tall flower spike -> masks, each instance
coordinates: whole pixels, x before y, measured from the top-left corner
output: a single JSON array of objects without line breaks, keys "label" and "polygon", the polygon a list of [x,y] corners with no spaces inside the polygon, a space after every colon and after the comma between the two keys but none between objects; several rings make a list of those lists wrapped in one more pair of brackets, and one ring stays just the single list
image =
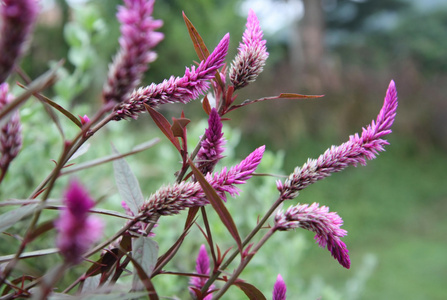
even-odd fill
[{"label": "tall flower spike", "polygon": [[229,34],[226,34],[211,54],[196,67],[186,68],[184,77],[176,77],[172,76],[169,80],[165,80],[159,84],[152,84],[146,87],[137,89],[131,94],[129,99],[115,107],[115,120],[120,120],[129,117],[136,119],[139,113],[145,111],[144,104],[154,107],[162,104],[173,103],[187,103],[195,99],[206,92],[209,87],[209,80],[215,77],[215,72],[223,65],[228,50],[229,40]]},{"label": "tall flower spike", "polygon": [[329,176],[334,172],[340,172],[349,166],[366,165],[366,160],[374,159],[379,152],[384,151],[384,146],[389,144],[386,140],[380,139],[385,135],[391,133],[391,127],[394,121],[398,104],[397,99],[397,94],[394,81],[391,81],[385,97],[383,106],[376,120],[363,129],[361,137],[357,134],[351,135],[348,141],[338,146],[333,146],[329,149],[317,159],[310,159],[301,167],[297,167],[294,171],[284,183],[278,181],[277,186],[283,200],[292,199],[298,196],[299,191],[319,180]]},{"label": "tall flower spike", "polygon": [[1,19],[0,38],[0,83],[3,83],[11,72],[15,64],[24,51],[24,45],[32,29],[38,13],[38,5],[36,0],[3,0],[0,4],[0,15]]},{"label": "tall flower spike", "polygon": [[77,181],[71,181],[65,193],[64,203],[66,207],[62,212],[58,220],[54,223],[58,233],[56,243],[61,253],[64,257],[66,262],[70,264],[76,264],[82,261],[82,254],[102,235],[103,223],[97,218],[88,214],[89,210],[94,206],[94,202],[90,197],[87,192]]},{"label": "tall flower spike", "polygon": [[254,82],[258,76],[262,71],[269,54],[266,50],[266,41],[262,39],[263,33],[260,27],[259,22],[254,11],[250,9],[247,20],[246,29],[243,34],[243,42],[241,42],[238,49],[238,53],[233,62],[230,69],[229,76],[231,82],[235,89],[241,88],[247,85],[251,82]]},{"label": "tall flower spike", "polygon": [[297,228],[302,228],[316,233],[315,239],[321,247],[327,247],[335,259],[337,259],[342,266],[348,269],[350,268],[350,260],[347,248],[340,238],[346,235],[347,231],[340,228],[344,221],[334,212],[329,212],[329,208],[325,206],[319,207],[319,203],[314,203],[311,205],[304,204],[290,207],[286,212],[279,211],[275,217],[275,229],[283,231],[289,230]]},{"label": "tall flower spike", "polygon": [[[203,190],[199,182],[188,182],[182,181],[181,183],[163,187],[150,197],[142,206],[140,210],[148,219],[155,215],[170,215],[177,214],[181,211],[191,207],[199,207],[204,206],[209,203]],[[214,188],[221,198],[226,199],[225,191],[233,196],[239,193],[238,189],[233,185],[238,184],[242,184],[251,177],[262,157],[265,147],[263,146],[258,148],[239,164],[233,167],[228,172],[225,167],[220,173],[208,174],[206,178],[210,185]]]},{"label": "tall flower spike", "polygon": [[[5,125],[0,128],[0,169],[2,172],[2,176],[5,174],[11,161],[17,156],[21,148],[22,144],[22,139],[21,126],[19,112],[15,111]],[[13,99],[12,95],[8,93],[8,83],[4,83],[0,85],[0,110],[9,103]]]},{"label": "tall flower spike", "polygon": [[[198,256],[196,262],[196,273],[200,275],[205,275],[209,276],[210,270],[208,253],[207,253],[205,245],[202,244],[200,248]],[[197,277],[193,276],[190,280],[190,285],[191,285],[190,289],[191,293],[194,293],[194,290],[200,290],[205,284],[207,280],[207,278],[203,277]],[[212,297],[212,293],[209,294],[202,299],[206,300],[210,300]],[[208,291],[214,289],[214,285],[211,285],[208,289]]]},{"label": "tall flower spike", "polygon": [[210,113],[208,123],[208,127],[205,132],[205,139],[201,142],[201,147],[197,155],[198,164],[197,165],[198,169],[204,174],[207,174],[208,172],[212,172],[215,166],[219,160],[223,158],[222,154],[224,150],[223,146],[225,143],[223,136],[222,127],[222,123],[219,115],[216,109],[214,107]]},{"label": "tall flower spike", "polygon": [[154,31],[162,26],[162,20],[153,20],[152,15],[155,0],[125,0],[125,6],[120,6],[117,15],[118,20],[121,24],[121,37],[119,38],[120,48],[113,61],[109,66],[109,71],[107,80],[103,88],[103,98],[105,102],[113,101],[118,102],[123,102],[136,87],[140,84],[143,74],[148,68],[148,64],[152,62],[156,59],[156,53],[150,50],[154,47],[163,39],[164,34]]},{"label": "tall flower spike", "polygon": [[287,288],[285,283],[281,275],[279,274],[278,273],[277,279],[274,285],[273,294],[272,300],[286,300],[286,294]]}]

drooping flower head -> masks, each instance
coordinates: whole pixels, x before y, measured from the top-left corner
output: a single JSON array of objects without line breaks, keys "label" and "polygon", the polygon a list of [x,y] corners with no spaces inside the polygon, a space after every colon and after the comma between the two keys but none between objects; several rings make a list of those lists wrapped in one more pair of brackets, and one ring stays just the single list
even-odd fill
[{"label": "drooping flower head", "polygon": [[[196,273],[200,275],[205,275],[210,276],[210,264],[208,254],[205,245],[202,244],[199,251],[196,262]],[[190,288],[191,293],[195,294],[195,290],[200,290],[205,284],[208,278],[204,277],[197,277],[193,276],[190,280]],[[206,300],[210,300],[212,297],[212,292],[202,299]],[[212,284],[208,289],[209,291],[215,288]]]},{"label": "drooping flower head", "polygon": [[277,279],[274,285],[273,294],[272,300],[286,300],[286,294],[287,288],[285,283],[281,275],[279,274],[278,273]]},{"label": "drooping flower head", "polygon": [[275,229],[283,231],[289,230],[297,228],[302,228],[316,233],[315,239],[321,247],[326,247],[331,253],[334,258],[338,260],[341,265],[346,268],[350,269],[350,260],[347,248],[340,238],[346,235],[347,231],[340,228],[343,224],[343,221],[337,213],[333,212],[329,212],[329,208],[325,206],[319,207],[319,203],[314,203],[309,206],[308,204],[292,206],[286,210],[286,212],[279,210],[275,218]]},{"label": "drooping flower head", "polygon": [[115,107],[115,120],[120,120],[129,117],[136,119],[139,113],[145,111],[144,104],[154,107],[162,104],[173,103],[187,103],[197,98],[205,93],[208,89],[210,85],[208,81],[214,77],[215,73],[223,64],[228,50],[229,40],[229,34],[226,34],[211,54],[196,67],[186,68],[185,75],[177,78],[172,76],[169,80],[165,80],[159,84],[152,84],[146,87],[137,89],[130,95],[129,99]]},{"label": "drooping flower head", "polygon": [[235,89],[241,88],[247,85],[251,82],[254,82],[258,76],[262,71],[269,54],[266,50],[266,41],[262,39],[263,37],[263,33],[261,29],[256,15],[253,10],[250,9],[247,20],[246,29],[243,34],[243,41],[239,44],[238,53],[231,66],[229,74],[230,80]]},{"label": "drooping flower head", "polygon": [[65,193],[64,201],[65,207],[62,211],[60,217],[56,220],[55,225],[58,232],[56,243],[67,263],[76,264],[82,261],[82,254],[102,235],[103,224],[98,218],[89,215],[89,210],[94,206],[94,202],[90,197],[87,192],[79,182],[72,180],[69,185]]},{"label": "drooping flower head", "polygon": [[15,64],[23,53],[25,44],[30,34],[38,14],[38,5],[36,0],[2,0],[0,3],[0,18],[1,16],[0,27],[0,83],[3,83],[11,72]]},{"label": "drooping flower head", "polygon": [[397,94],[394,81],[391,81],[385,97],[383,106],[376,120],[363,129],[361,137],[357,134],[351,135],[348,141],[338,146],[333,146],[329,149],[317,159],[310,159],[301,167],[297,167],[294,171],[284,183],[278,181],[277,186],[283,200],[292,199],[298,196],[299,191],[319,180],[328,177],[332,173],[341,171],[350,166],[365,165],[367,160],[374,159],[379,152],[384,151],[384,146],[390,144],[381,138],[391,132],[391,127],[394,121],[398,104],[397,99]]},{"label": "drooping flower head", "polygon": [[[22,132],[20,119],[19,112],[15,111],[9,118],[6,124],[0,128],[0,169],[3,173],[7,170],[10,163],[18,154],[21,148],[22,144]],[[0,85],[0,110],[10,102],[12,101],[13,97],[8,91],[8,83],[4,83]]]},{"label": "drooping flower head", "polygon": [[223,137],[222,124],[219,114],[215,108],[213,108],[210,113],[208,123],[209,127],[205,130],[205,139],[201,142],[201,147],[197,155],[198,164],[197,165],[198,169],[204,174],[212,171],[219,160],[223,158],[222,154],[224,150],[223,145],[226,143]]}]

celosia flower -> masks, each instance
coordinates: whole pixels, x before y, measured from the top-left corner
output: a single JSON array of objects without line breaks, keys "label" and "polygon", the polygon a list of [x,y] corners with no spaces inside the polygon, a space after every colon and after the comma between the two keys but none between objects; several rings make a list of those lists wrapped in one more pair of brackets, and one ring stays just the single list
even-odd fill
[{"label": "celosia flower", "polygon": [[222,123],[219,115],[216,109],[214,107],[210,113],[208,123],[209,127],[205,130],[205,139],[201,142],[201,147],[197,155],[197,161],[198,159],[197,167],[203,174],[207,174],[208,172],[212,172],[214,168],[217,163],[223,156],[222,154],[224,150],[223,145],[225,144],[225,140],[223,138]]},{"label": "celosia flower", "polygon": [[[144,203],[140,209],[147,219],[155,215],[170,215],[177,214],[181,211],[187,208],[204,206],[209,203],[208,199],[199,182],[184,182],[160,188],[155,194],[151,195],[149,199]],[[228,172],[225,167],[220,173],[208,174],[205,178],[216,191],[220,197],[226,200],[225,191],[233,196],[237,195],[239,191],[234,185],[243,183],[250,178],[261,160],[265,147],[263,146],[258,148],[239,164],[233,167]]]},{"label": "celosia flower", "polygon": [[76,264],[82,261],[82,254],[102,235],[103,224],[98,218],[89,215],[89,210],[94,206],[94,202],[90,197],[85,189],[78,182],[73,180],[70,183],[65,193],[64,203],[66,206],[61,213],[59,219],[55,221],[55,226],[58,232],[56,243],[61,253],[64,257],[66,262],[70,264]]},{"label": "celosia flower", "polygon": [[327,247],[334,258],[338,260],[340,264],[346,268],[350,269],[350,260],[347,248],[340,238],[346,235],[347,231],[340,228],[343,224],[343,221],[337,213],[333,212],[329,212],[329,208],[325,206],[319,207],[319,203],[314,203],[311,205],[298,205],[288,208],[286,212],[279,210],[275,217],[275,229],[283,231],[298,228],[302,228],[316,233],[315,239],[321,247]]},{"label": "celosia flower", "polygon": [[277,186],[283,200],[291,199],[295,198],[302,189],[319,180],[329,176],[334,172],[338,172],[343,170],[349,166],[365,165],[367,160],[375,159],[377,153],[384,150],[384,146],[389,144],[386,140],[380,139],[385,135],[391,133],[391,127],[394,121],[398,104],[397,99],[397,94],[394,81],[391,81],[385,97],[383,106],[376,120],[363,129],[361,137],[357,134],[350,136],[349,141],[339,146],[333,146],[329,149],[317,159],[310,159],[301,167],[297,167],[294,171],[284,183],[278,181]]},{"label": "celosia flower", "polygon": [[89,117],[87,115],[81,116],[79,115],[80,120],[82,125],[84,125],[90,121]]},{"label": "celosia flower", "polygon": [[129,99],[115,107],[115,120],[120,120],[129,117],[136,119],[139,113],[145,111],[144,104],[154,107],[162,104],[171,103],[187,103],[195,99],[206,92],[209,87],[209,80],[214,78],[215,72],[223,65],[225,57],[227,53],[229,42],[229,34],[226,34],[211,54],[196,67],[186,68],[185,76],[176,78],[172,76],[169,80],[165,80],[159,84],[152,84],[146,87],[137,89],[130,95]]},{"label": "celosia flower", "polygon": [[103,88],[103,97],[106,102],[112,101],[121,102],[127,99],[132,90],[140,84],[143,74],[148,68],[148,64],[156,59],[156,53],[150,50],[154,47],[163,39],[164,35],[156,30],[162,26],[162,20],[153,20],[152,15],[155,0],[125,0],[125,6],[120,6],[117,15],[118,20],[121,24],[121,36],[119,39],[120,49],[109,68],[108,78]]},{"label": "celosia flower", "polygon": [[[200,275],[205,275],[209,276],[210,271],[210,267],[209,258],[206,249],[205,245],[202,244],[200,248],[198,256],[196,262],[196,273]],[[190,289],[191,293],[195,294],[193,290],[201,290],[207,281],[207,277],[200,277],[192,276],[190,280],[190,285],[191,285]],[[212,297],[212,293],[211,293],[202,299],[206,300],[210,300]],[[214,285],[211,285],[208,289],[208,291],[214,289]]]},{"label": "celosia flower", "polygon": [[286,294],[287,288],[285,283],[281,275],[279,274],[278,273],[277,279],[274,285],[273,294],[272,300],[286,300]]},{"label": "celosia flower", "polygon": [[0,83],[4,82],[12,70],[16,62],[23,53],[25,43],[32,29],[38,13],[38,5],[36,0],[3,0],[0,4],[0,16],[2,19],[0,22],[1,26],[0,31]]},{"label": "celosia flower", "polygon": [[229,76],[231,82],[236,89],[241,88],[247,85],[251,82],[254,82],[258,76],[262,71],[269,54],[266,50],[266,41],[262,39],[263,33],[260,27],[259,22],[254,11],[250,9],[247,20],[246,29],[243,34],[243,42],[241,42],[238,49],[238,53],[233,62],[230,69]]},{"label": "celosia flower", "polygon": [[[20,150],[22,145],[22,141],[21,126],[19,112],[15,111],[10,117],[6,124],[0,128],[0,169],[5,173],[10,163],[17,155]],[[0,110],[9,103],[13,99],[12,95],[8,93],[8,83],[4,83],[0,85]]]}]

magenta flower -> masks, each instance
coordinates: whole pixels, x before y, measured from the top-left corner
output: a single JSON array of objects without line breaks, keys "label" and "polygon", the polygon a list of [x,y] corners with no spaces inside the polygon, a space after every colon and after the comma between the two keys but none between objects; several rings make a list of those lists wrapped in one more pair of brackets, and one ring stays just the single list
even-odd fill
[{"label": "magenta flower", "polygon": [[197,161],[198,159],[197,167],[203,174],[207,174],[208,172],[212,172],[215,166],[219,160],[223,158],[222,154],[224,150],[223,146],[225,143],[223,136],[222,127],[222,123],[219,115],[216,109],[214,108],[210,112],[208,123],[209,127],[206,129],[205,134],[206,138],[202,141],[200,150],[197,155]]},{"label": "magenta flower", "polygon": [[[199,182],[186,182],[182,182],[160,188],[155,194],[151,195],[147,201],[143,204],[140,210],[147,218],[157,215],[170,215],[177,214],[181,211],[187,208],[204,206],[209,203],[203,190]],[[238,184],[242,184],[251,177],[262,157],[265,147],[263,146],[258,148],[239,164],[231,168],[229,171],[225,168],[219,173],[210,174],[206,175],[206,179],[219,195],[222,199],[226,200],[226,192],[233,196],[239,194],[239,190],[233,185]]]},{"label": "magenta flower", "polygon": [[275,229],[278,230],[284,231],[297,228],[302,228],[316,233],[315,238],[320,247],[327,247],[334,258],[338,260],[341,265],[348,269],[350,268],[350,260],[347,248],[340,238],[346,235],[347,231],[340,228],[343,224],[343,220],[334,212],[329,212],[329,208],[325,206],[319,207],[319,203],[314,203],[309,206],[308,204],[292,206],[286,212],[278,211],[275,217]]},{"label": "magenta flower", "polygon": [[[15,111],[4,126],[0,128],[0,169],[3,177],[11,162],[18,154],[22,146],[22,132],[19,113],[18,111]],[[8,93],[8,83],[4,83],[0,85],[0,110],[10,102],[13,100],[13,96]]]},{"label": "magenta flower", "polygon": [[235,89],[241,88],[247,85],[251,82],[254,82],[258,76],[262,71],[269,54],[266,50],[266,41],[262,39],[263,33],[260,27],[259,22],[254,11],[250,9],[247,20],[246,29],[243,34],[243,42],[241,42],[238,49],[238,53],[231,66],[229,74],[230,80]]},{"label": "magenta flower", "polygon": [[58,232],[56,243],[61,253],[64,257],[66,262],[70,264],[76,264],[82,261],[82,254],[102,235],[103,224],[98,218],[89,215],[89,210],[94,206],[94,202],[90,197],[85,189],[78,182],[73,180],[70,183],[65,193],[64,203],[66,206],[62,211],[59,219],[55,221],[55,227]]},{"label": "magenta flower", "polygon": [[286,294],[287,288],[285,283],[281,275],[279,274],[278,273],[277,279],[274,285],[273,294],[272,300],[286,300]]},{"label": "magenta flower", "polygon": [[317,159],[310,159],[301,167],[297,167],[294,171],[284,183],[278,181],[277,186],[283,200],[292,199],[298,196],[299,191],[319,180],[329,176],[334,172],[339,172],[350,166],[365,165],[367,160],[374,159],[379,152],[384,151],[384,146],[389,144],[386,140],[380,139],[385,135],[391,133],[391,127],[394,121],[398,104],[397,99],[397,94],[394,81],[391,81],[385,97],[383,106],[376,120],[363,129],[361,137],[357,134],[350,136],[349,141],[339,146],[333,146],[329,149]]},{"label": "magenta flower", "polygon": [[[209,258],[206,249],[205,245],[202,244],[200,248],[198,256],[196,262],[196,273],[200,275],[204,275],[209,276],[210,274],[210,267]],[[206,277],[200,277],[192,276],[190,280],[190,285],[191,285],[190,289],[191,293],[195,294],[195,290],[200,291],[205,284],[208,278]],[[210,300],[212,297],[212,292],[202,299],[206,300]],[[215,288],[212,284],[208,289],[208,292]]]},{"label": "magenta flower", "polygon": [[0,15],[1,19],[0,36],[0,83],[5,81],[19,58],[23,53],[24,49],[24,45],[32,29],[38,14],[38,5],[36,0],[3,0],[0,4]]},{"label": "magenta flower", "polygon": [[109,66],[108,78],[103,88],[103,97],[105,102],[113,101],[118,102],[122,102],[126,100],[134,88],[140,84],[143,74],[148,68],[148,64],[156,59],[156,53],[151,50],[165,37],[162,33],[154,31],[162,26],[162,21],[152,19],[154,0],[125,0],[125,6],[120,6],[117,15],[118,20],[121,24],[121,37],[119,38],[120,48],[113,61]]},{"label": "magenta flower", "polygon": [[196,67],[186,68],[185,76],[176,78],[172,76],[169,80],[165,80],[159,84],[152,84],[146,87],[137,89],[130,95],[129,99],[115,107],[115,120],[120,120],[129,117],[136,119],[139,113],[145,111],[144,104],[154,107],[162,104],[173,103],[187,103],[195,99],[206,92],[209,87],[209,80],[214,78],[215,73],[224,63],[228,48],[229,42],[229,34],[226,34],[211,54]]}]

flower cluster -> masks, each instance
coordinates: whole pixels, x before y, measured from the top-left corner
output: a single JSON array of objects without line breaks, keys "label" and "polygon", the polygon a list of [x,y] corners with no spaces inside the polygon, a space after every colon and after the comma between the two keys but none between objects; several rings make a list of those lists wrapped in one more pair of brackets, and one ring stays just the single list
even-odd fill
[{"label": "flower cluster", "polygon": [[154,47],[164,38],[164,34],[154,31],[162,26],[162,20],[153,20],[152,15],[155,0],[146,1],[144,0],[125,0],[125,6],[120,6],[117,15],[118,20],[121,24],[121,36],[119,39],[120,49],[109,68],[108,78],[103,88],[103,97],[105,102],[114,101],[119,103],[125,101],[133,89],[137,87],[140,83],[144,72],[148,69],[148,64],[156,59],[156,53],[150,50]]},{"label": "flower cluster", "polygon": [[115,120],[120,120],[129,117],[136,119],[139,113],[145,110],[144,104],[154,107],[162,104],[171,103],[187,103],[195,99],[206,92],[209,87],[209,80],[215,76],[215,72],[223,65],[228,50],[229,42],[229,34],[226,34],[211,54],[196,67],[187,68],[183,77],[172,77],[168,80],[166,80],[159,84],[152,84],[146,87],[139,88],[130,95],[129,99],[115,107]]},{"label": "flower cluster", "polygon": [[250,10],[247,20],[246,29],[243,34],[243,42],[241,42],[238,49],[238,53],[231,66],[229,74],[230,80],[235,89],[241,88],[247,85],[251,82],[254,82],[258,76],[262,71],[269,54],[266,50],[266,41],[262,39],[263,33],[259,25],[259,21],[256,16],[253,10]]},{"label": "flower cluster", "polygon": [[12,70],[16,62],[21,55],[24,49],[24,45],[32,29],[38,13],[38,5],[36,0],[2,0],[0,6],[1,27],[0,30],[0,83],[4,82]]},{"label": "flower cluster", "polygon": [[[208,254],[205,245],[202,244],[199,251],[196,262],[196,274],[208,276],[210,275],[210,264]],[[190,278],[190,286],[189,288],[191,293],[194,294],[198,293],[205,284],[208,278],[206,277],[194,277],[196,276]],[[203,300],[211,300],[212,296],[212,292],[203,298]],[[215,288],[212,284],[208,290],[209,292]]]},{"label": "flower cluster", "polygon": [[314,203],[311,205],[306,204],[293,206],[284,211],[278,211],[275,217],[275,229],[284,231],[298,228],[302,228],[316,233],[315,239],[321,247],[327,247],[333,257],[337,259],[342,266],[349,269],[350,265],[350,261],[347,248],[340,238],[346,235],[347,231],[340,228],[344,221],[334,212],[329,212],[329,208],[325,206],[319,207],[319,203]]}]

